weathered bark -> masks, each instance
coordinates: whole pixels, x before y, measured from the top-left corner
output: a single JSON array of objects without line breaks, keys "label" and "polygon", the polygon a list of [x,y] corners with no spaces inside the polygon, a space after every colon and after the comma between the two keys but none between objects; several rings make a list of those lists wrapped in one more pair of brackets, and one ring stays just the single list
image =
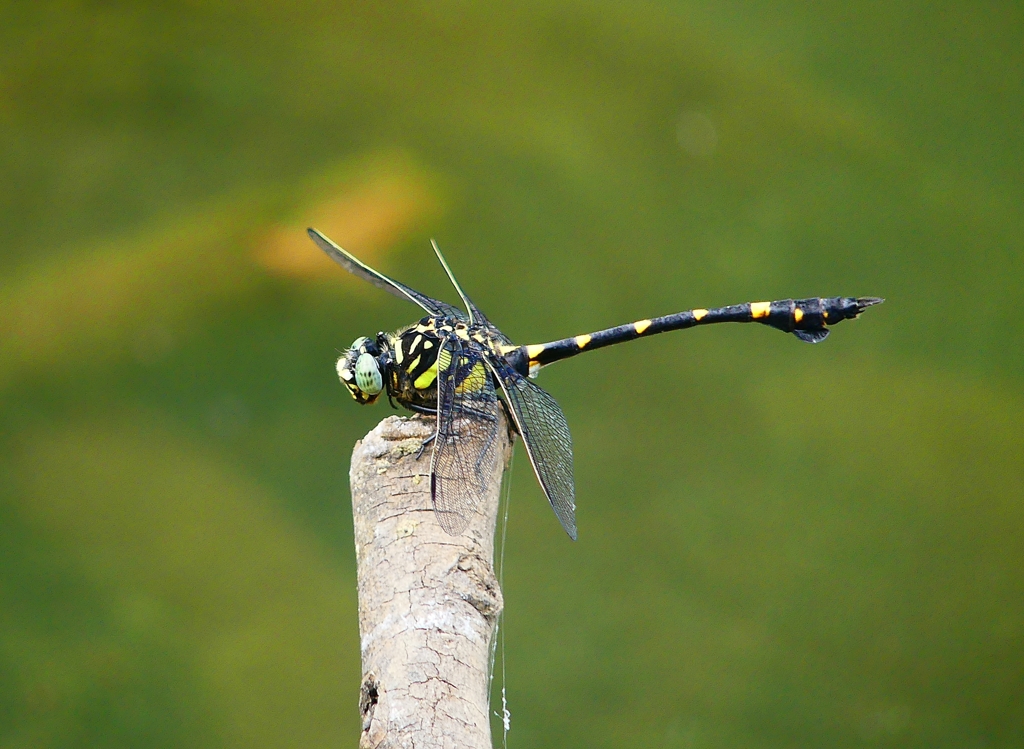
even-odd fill
[{"label": "weathered bark", "polygon": [[443,531],[432,511],[429,475],[431,448],[427,447],[417,461],[416,452],[435,429],[432,417],[389,417],[377,425],[354,449],[350,471],[358,574],[359,615],[363,676],[359,702],[362,719],[361,749],[457,747],[461,749],[491,749],[488,697],[488,673],[490,644],[503,598],[493,571],[494,536],[502,472],[512,451],[506,427],[499,430],[501,459],[480,502],[479,511],[463,534],[452,537]]}]

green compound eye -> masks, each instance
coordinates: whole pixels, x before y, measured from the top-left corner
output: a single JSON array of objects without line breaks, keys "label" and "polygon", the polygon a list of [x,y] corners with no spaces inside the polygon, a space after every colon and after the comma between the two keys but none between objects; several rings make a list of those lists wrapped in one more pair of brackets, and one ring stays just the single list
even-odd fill
[{"label": "green compound eye", "polygon": [[380,393],[383,388],[383,383],[381,374],[377,363],[374,357],[367,353],[361,353],[357,359],[355,369],[355,376],[356,384],[360,390],[369,395],[375,395]]}]

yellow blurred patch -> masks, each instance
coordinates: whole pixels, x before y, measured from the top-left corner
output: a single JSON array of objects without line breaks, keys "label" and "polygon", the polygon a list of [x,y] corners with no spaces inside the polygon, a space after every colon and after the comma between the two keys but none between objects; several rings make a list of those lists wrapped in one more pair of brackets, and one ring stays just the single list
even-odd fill
[{"label": "yellow blurred patch", "polygon": [[425,222],[441,213],[442,204],[428,174],[402,155],[385,155],[370,159],[341,181],[347,183],[341,188],[335,187],[331,196],[302,211],[294,223],[272,226],[258,246],[255,257],[261,266],[276,274],[300,278],[341,277],[345,275],[307,238],[306,227],[314,226],[341,246],[372,266],[387,250]]},{"label": "yellow blurred patch", "polygon": [[[242,296],[265,279],[263,269],[301,279],[330,273],[336,278],[348,277],[309,240],[304,227],[313,223],[370,261],[441,210],[439,183],[405,156],[389,155],[358,159],[307,185],[279,186],[263,195],[249,192],[225,197],[199,213],[165,219],[128,237],[113,237],[97,245],[59,247],[59,252],[20,272],[17,277],[0,279],[0,391],[16,379],[47,368],[73,366],[76,357],[88,356],[91,362],[124,354],[151,365],[172,351],[183,330],[207,305]],[[294,202],[315,207],[291,213],[301,219],[290,228],[267,224],[267,214],[297,193],[314,197]],[[256,245],[258,264],[246,262]]]}]

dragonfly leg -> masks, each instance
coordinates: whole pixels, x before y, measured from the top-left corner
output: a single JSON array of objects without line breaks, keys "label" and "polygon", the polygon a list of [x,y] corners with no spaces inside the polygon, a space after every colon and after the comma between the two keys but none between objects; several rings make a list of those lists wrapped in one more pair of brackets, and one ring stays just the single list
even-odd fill
[{"label": "dragonfly leg", "polygon": [[436,415],[437,411],[436,408],[431,408],[411,403],[403,403],[403,406],[409,410],[413,411],[415,413],[427,415]]},{"label": "dragonfly leg", "polygon": [[431,434],[430,436],[423,440],[416,454],[415,459],[418,461],[422,456],[424,452],[426,447],[435,440],[437,434]]}]

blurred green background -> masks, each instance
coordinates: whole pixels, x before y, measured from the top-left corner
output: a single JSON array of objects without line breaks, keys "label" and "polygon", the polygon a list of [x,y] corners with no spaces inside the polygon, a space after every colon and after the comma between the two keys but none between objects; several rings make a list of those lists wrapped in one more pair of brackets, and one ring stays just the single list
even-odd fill
[{"label": "blurred green background", "polygon": [[0,4],[0,747],[319,747],[356,745],[359,660],[347,469],[352,444],[390,410],[359,408],[336,379],[333,360],[355,337],[413,322],[419,311],[332,267],[303,234],[312,223],[364,259],[429,294],[453,298],[426,240],[435,235],[471,296],[517,342],[538,342],[696,306],[810,295],[879,295],[889,301],[815,347],[758,326],[715,326],[603,350],[545,370],[539,382],[562,403],[575,437],[580,542],[568,542],[542,496],[520,447],[514,470],[505,584],[510,747],[1015,747],[1024,745],[1024,116],[1024,8],[1017,2],[686,0],[636,3],[524,2],[510,8],[461,2],[126,3],[97,1]]}]

